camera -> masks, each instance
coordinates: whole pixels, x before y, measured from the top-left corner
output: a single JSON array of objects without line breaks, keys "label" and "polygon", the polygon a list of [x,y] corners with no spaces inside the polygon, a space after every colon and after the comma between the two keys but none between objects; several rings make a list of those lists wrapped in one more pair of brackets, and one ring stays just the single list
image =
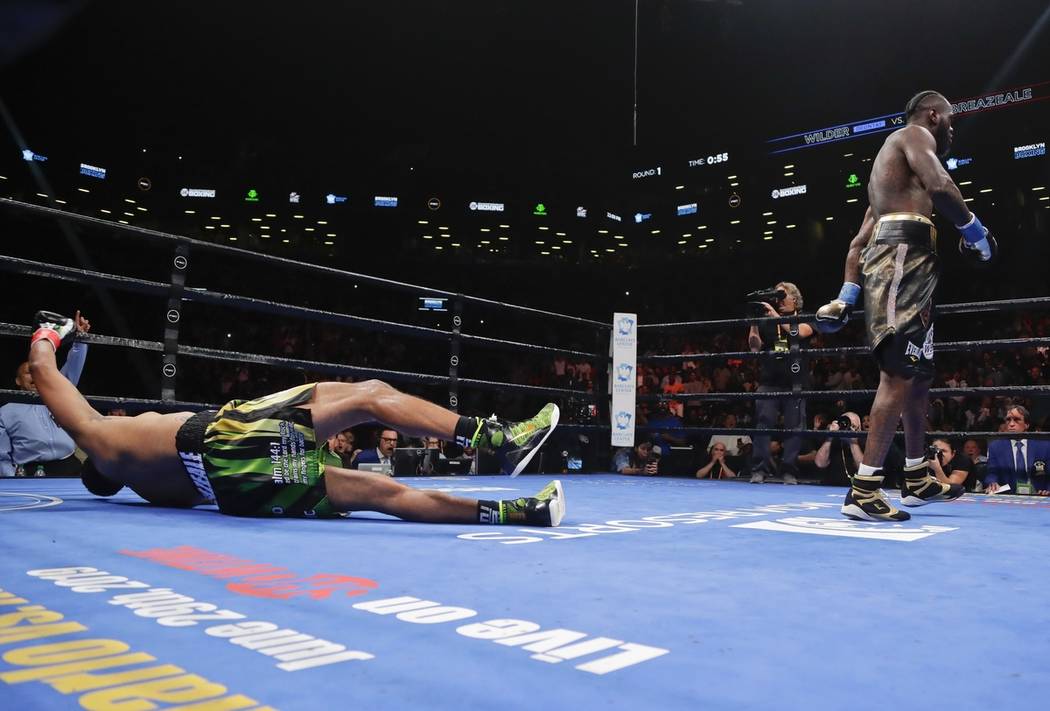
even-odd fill
[{"label": "camera", "polygon": [[938,459],[941,453],[939,448],[935,444],[930,444],[926,449],[926,459],[931,460]]},{"label": "camera", "polygon": [[837,424],[840,430],[847,431],[853,431],[853,424],[851,420],[847,415],[841,415],[834,420]]},{"label": "camera", "polygon": [[753,316],[767,316],[767,311],[765,305],[769,304],[775,309],[786,297],[786,292],[782,289],[771,288],[753,291],[746,295],[748,301],[746,308],[748,315]]}]

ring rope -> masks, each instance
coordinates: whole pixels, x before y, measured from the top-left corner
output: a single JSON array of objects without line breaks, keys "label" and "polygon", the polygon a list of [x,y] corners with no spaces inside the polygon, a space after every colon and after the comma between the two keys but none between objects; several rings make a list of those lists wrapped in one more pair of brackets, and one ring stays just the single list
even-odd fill
[{"label": "ring rope", "polygon": [[[1021,338],[978,341],[956,341],[934,342],[935,352],[951,352],[981,350],[994,350],[1017,347],[1029,347],[1050,346],[1050,337],[1046,338]],[[772,351],[737,351],[733,352],[693,354],[688,353],[641,356],[637,358],[638,363],[653,362],[694,360],[759,359],[769,357],[783,357],[783,354]],[[846,346],[837,348],[825,348],[805,349],[800,352],[805,357],[823,357],[841,355],[866,355],[872,352],[867,346]]]},{"label": "ring rope", "polygon": [[[423,374],[288,358],[183,345],[179,345],[177,354],[191,357],[265,365],[288,369],[377,378],[428,385],[447,385],[447,375]],[[597,399],[597,395],[591,392],[467,378],[460,378],[459,383],[483,389],[509,390],[548,395],[560,395],[591,400]],[[164,351],[162,342],[112,337],[96,334],[87,334],[81,337],[84,342],[158,352]],[[28,337],[33,329],[19,325],[0,323],[0,335]]]},{"label": "ring rope", "polygon": [[[223,306],[262,313],[284,315],[324,323],[362,327],[371,331],[447,341],[453,334],[449,331],[315,309],[248,297],[226,294],[188,286],[182,295],[182,300],[196,303]],[[170,290],[170,284],[110,274],[61,265],[54,265],[0,254],[0,269],[21,274],[62,279],[68,281],[109,287],[157,296],[166,296]],[[510,341],[470,334],[460,333],[459,338],[466,342],[494,348],[506,347],[524,351],[566,354],[593,360],[608,360],[608,355]]]},{"label": "ring rope", "polygon": [[107,230],[189,245],[195,249],[210,250],[280,265],[298,270],[325,274],[368,284],[399,290],[461,299],[466,302],[493,308],[504,308],[534,315],[597,327],[607,330],[611,329],[611,324],[584,318],[457,293],[389,279],[362,274],[266,254],[245,249],[193,239],[185,236],[118,223],[51,207],[36,205],[7,198],[0,198],[0,207],[5,207],[18,211],[100,227]]},{"label": "ring rope", "polygon": [[[652,394],[635,396],[637,401],[646,402],[674,400],[706,400],[710,401],[727,400],[766,399],[782,398],[787,399],[805,399],[826,400],[830,399],[861,400],[872,397],[877,393],[876,389],[857,389],[853,390],[817,390],[785,391],[703,393]],[[1050,385],[1038,385],[1036,386],[998,386],[963,388],[931,388],[928,393],[932,397],[956,397],[960,396],[973,397],[1014,395],[1019,394],[1050,395]]]},{"label": "ring rope", "polygon": [[[678,328],[696,328],[701,329],[731,327],[763,323],[812,323],[815,319],[815,314],[799,314],[795,315],[773,317],[765,316],[715,320],[671,322],[638,325],[639,330],[668,330]],[[1050,297],[1026,297],[1026,298],[981,302],[967,302],[934,306],[934,313],[938,315],[949,315],[969,313],[992,312],[1030,308],[1039,308],[1050,307]],[[860,310],[851,312],[851,319],[863,316],[864,312]]]},{"label": "ring rope", "polygon": [[[663,427],[640,425],[635,428],[640,431],[678,433],[689,433],[719,435],[731,435],[735,434],[801,436],[813,438],[853,438],[862,439],[868,436],[867,431],[823,430],[802,429],[796,430],[777,428],[727,428],[705,427]],[[1003,432],[957,431],[932,431],[925,434],[931,439],[1016,438],[1018,433]],[[1026,431],[1023,436],[1032,439],[1050,439],[1050,432]],[[904,432],[897,432],[895,436],[903,436]]]}]

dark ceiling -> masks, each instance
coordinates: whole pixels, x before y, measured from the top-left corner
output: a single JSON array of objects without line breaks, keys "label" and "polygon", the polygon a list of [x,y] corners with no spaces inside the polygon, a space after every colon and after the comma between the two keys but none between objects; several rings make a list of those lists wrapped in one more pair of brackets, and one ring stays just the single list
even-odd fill
[{"label": "dark ceiling", "polygon": [[934,86],[953,98],[1045,79],[1050,43],[1039,20],[1047,10],[1046,0],[1012,0],[1008,5],[970,0],[842,2],[723,0],[645,0],[637,4],[638,149],[633,147],[635,3],[629,0],[404,2],[186,3],[13,1],[0,10],[5,65],[0,70],[0,94],[30,144],[99,148],[111,156],[145,147],[206,166],[278,170],[287,175],[346,173],[468,181],[508,187],[538,181],[571,185],[584,180],[601,192],[623,189],[617,178],[651,152],[710,150],[725,142],[759,142],[775,136],[894,111],[916,90]]}]

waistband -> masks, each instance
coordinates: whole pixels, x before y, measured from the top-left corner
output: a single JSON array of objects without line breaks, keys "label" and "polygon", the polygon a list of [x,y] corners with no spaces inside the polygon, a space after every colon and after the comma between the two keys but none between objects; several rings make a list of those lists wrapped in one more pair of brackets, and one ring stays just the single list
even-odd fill
[{"label": "waistband", "polygon": [[205,451],[204,440],[207,427],[214,421],[217,411],[203,411],[194,414],[182,424],[176,434],[176,449],[189,478],[203,498],[210,502],[215,502],[216,498],[205,468],[202,455]]},{"label": "waistband", "polygon": [[931,251],[936,251],[937,230],[931,220],[922,215],[915,213],[890,213],[879,218],[874,230],[873,242],[879,244],[893,245],[898,244],[910,244],[927,248]]}]

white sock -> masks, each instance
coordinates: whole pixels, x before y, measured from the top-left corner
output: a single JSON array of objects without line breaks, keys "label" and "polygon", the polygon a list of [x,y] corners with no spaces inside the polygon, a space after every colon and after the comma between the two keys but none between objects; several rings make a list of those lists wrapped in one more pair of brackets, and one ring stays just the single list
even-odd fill
[{"label": "white sock", "polygon": [[869,465],[861,464],[858,469],[858,475],[871,477],[880,471],[879,468],[875,467]]},{"label": "white sock", "polygon": [[925,461],[923,457],[913,458],[906,457],[905,462],[905,467],[910,468],[917,467]]}]

